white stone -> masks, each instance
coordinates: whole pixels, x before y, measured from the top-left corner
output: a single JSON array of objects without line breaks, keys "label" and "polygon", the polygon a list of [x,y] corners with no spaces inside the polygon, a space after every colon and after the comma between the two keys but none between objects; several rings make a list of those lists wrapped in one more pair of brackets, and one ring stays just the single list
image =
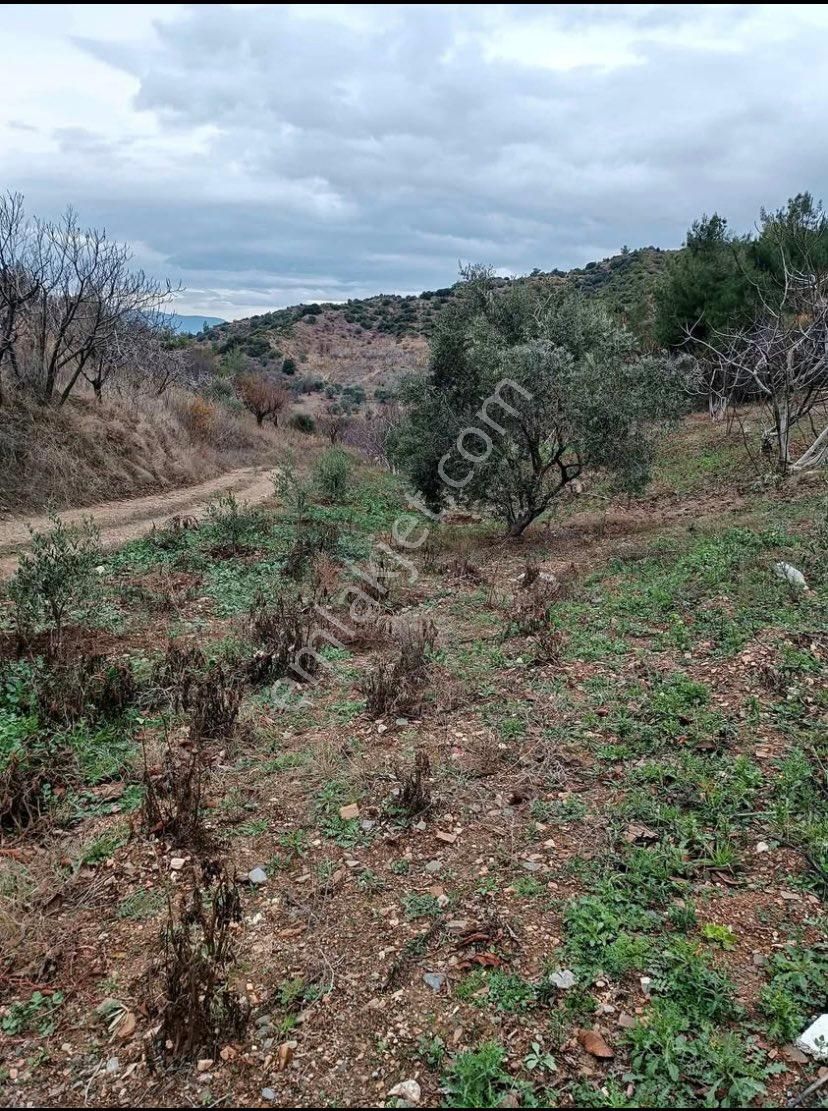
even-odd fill
[{"label": "white stone", "polygon": [[828,1013],[823,1013],[817,1020],[808,1027],[795,1043],[796,1047],[817,1058],[828,1060]]},{"label": "white stone", "polygon": [[418,1082],[412,1079],[401,1082],[390,1089],[388,1093],[389,1098],[397,1098],[402,1099],[412,1104],[419,1104],[421,1097],[421,1088]]}]

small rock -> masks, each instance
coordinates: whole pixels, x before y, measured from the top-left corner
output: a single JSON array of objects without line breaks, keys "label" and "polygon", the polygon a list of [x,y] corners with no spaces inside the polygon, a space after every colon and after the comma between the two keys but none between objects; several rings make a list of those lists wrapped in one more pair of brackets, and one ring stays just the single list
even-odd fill
[{"label": "small rock", "polygon": [[423,976],[424,983],[434,991],[438,992],[444,987],[446,976],[441,973],[425,973]]},{"label": "small rock", "polygon": [[581,1029],[578,1034],[578,1040],[584,1049],[593,1056],[600,1059],[610,1059],[614,1057],[614,1052],[608,1045],[601,1034],[595,1030],[589,1030]]},{"label": "small rock", "polygon": [[267,875],[264,869],[259,866],[251,870],[248,874],[248,878],[249,882],[255,885],[259,885],[264,884],[267,880]]},{"label": "small rock", "polygon": [[457,839],[457,834],[455,833],[444,831],[437,831],[435,835],[438,840],[448,844],[454,844]]},{"label": "small rock", "polygon": [[774,564],[774,571],[778,577],[787,581],[790,585],[799,590],[808,591],[809,589],[805,578],[801,571],[789,563],[781,561]]},{"label": "small rock", "polygon": [[202,1073],[209,1071],[213,1066],[214,1062],[212,1058],[199,1059],[197,1063],[197,1072]]},{"label": "small rock", "polygon": [[275,1102],[277,1095],[275,1091],[272,1088],[266,1087],[261,1090],[261,1098],[267,1102]]},{"label": "small rock", "polygon": [[766,853],[770,851],[770,847],[767,842],[763,841],[759,841],[756,846],[755,851],[758,854]]},{"label": "small rock", "polygon": [[618,1017],[617,1022],[619,1026],[625,1029],[629,1029],[634,1028],[637,1024],[637,1020],[632,1016],[624,1012],[622,1012]]},{"label": "small rock", "polygon": [[425,871],[431,875],[437,874],[442,869],[442,862],[438,860],[430,860],[425,866]]},{"label": "small rock", "polygon": [[640,979],[640,984],[643,991],[646,996],[649,997],[651,993],[652,982],[652,978],[647,976],[642,976]]},{"label": "small rock", "polygon": [[820,1060],[828,1060],[828,1013],[823,1013],[810,1025],[796,1041],[795,1047]]},{"label": "small rock", "polygon": [[297,1045],[297,1041],[289,1041],[281,1044],[277,1050],[278,1071],[283,1072],[289,1065],[293,1059]]},{"label": "small rock", "polygon": [[341,820],[345,821],[354,820],[359,818],[360,811],[357,803],[352,803],[340,807],[339,815]]},{"label": "small rock", "polygon": [[186,866],[186,858],[180,857],[173,857],[170,861],[170,869],[174,871],[180,871]]},{"label": "small rock", "polygon": [[397,1084],[389,1090],[388,1097],[391,1098],[401,1099],[410,1104],[419,1104],[421,1097],[421,1086],[416,1080],[410,1079]]},{"label": "small rock", "polygon": [[787,1046],[782,1050],[782,1054],[789,1062],[797,1064],[807,1064],[809,1059],[806,1054],[795,1046]]},{"label": "small rock", "polygon": [[633,844],[637,842],[652,842],[658,840],[658,834],[650,828],[645,825],[638,823],[631,823],[627,828],[622,838],[629,844]]},{"label": "small rock", "polygon": [[120,1062],[118,1057],[113,1056],[108,1059],[105,1068],[107,1074],[117,1074],[120,1070]]},{"label": "small rock", "polygon": [[568,969],[554,971],[549,978],[553,985],[562,990],[567,990],[575,986],[577,978],[573,972]]},{"label": "small rock", "polygon": [[402,717],[395,719],[395,725],[398,727],[406,727],[409,723],[409,719]]}]

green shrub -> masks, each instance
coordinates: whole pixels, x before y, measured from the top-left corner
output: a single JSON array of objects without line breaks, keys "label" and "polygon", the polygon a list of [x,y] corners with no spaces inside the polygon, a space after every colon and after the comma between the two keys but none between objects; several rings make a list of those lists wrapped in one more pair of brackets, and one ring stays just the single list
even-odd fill
[{"label": "green shrub", "polygon": [[72,616],[87,611],[95,597],[97,581],[95,569],[102,559],[98,531],[90,519],[77,524],[67,524],[52,513],[48,532],[31,531],[31,552],[22,555],[17,571],[8,588],[8,595],[13,605],[19,634],[24,638],[44,627],[50,630],[50,647],[53,652],[59,651],[66,622]]},{"label": "green shrub", "polygon": [[289,427],[308,435],[312,434],[316,431],[316,426],[314,418],[308,414],[302,413],[296,413],[288,421]]},{"label": "green shrub", "polygon": [[351,470],[351,460],[347,453],[341,449],[335,447],[326,451],[318,460],[314,470],[314,480],[318,490],[326,498],[332,501],[339,501],[343,500],[348,490]]}]

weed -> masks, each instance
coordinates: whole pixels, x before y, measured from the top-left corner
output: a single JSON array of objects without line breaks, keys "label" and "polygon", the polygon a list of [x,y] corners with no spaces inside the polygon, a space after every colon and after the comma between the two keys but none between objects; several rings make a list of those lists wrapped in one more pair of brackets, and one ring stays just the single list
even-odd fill
[{"label": "weed", "polygon": [[142,920],[154,917],[164,908],[164,899],[160,893],[149,889],[139,889],[122,899],[118,905],[117,914],[119,918],[131,920]]},{"label": "weed", "polygon": [[732,928],[726,925],[711,923],[704,923],[701,927],[701,935],[707,940],[713,943],[724,950],[734,950],[736,947],[736,936]]},{"label": "weed", "polygon": [[436,897],[430,894],[407,893],[403,898],[403,909],[407,920],[414,920],[431,917],[439,917],[442,913],[442,909]]},{"label": "weed", "polygon": [[314,482],[321,495],[328,500],[335,502],[342,501],[347,494],[351,470],[351,458],[345,451],[340,448],[333,447],[322,454],[315,465],[314,472]]},{"label": "weed", "polygon": [[56,1013],[64,1001],[64,994],[59,991],[48,994],[36,990],[27,1001],[13,1002],[0,1020],[0,1029],[6,1034],[13,1036],[35,1031],[42,1037],[47,1037],[54,1031],[56,1024]]},{"label": "weed", "polygon": [[802,1031],[810,1018],[818,1013],[824,1002],[824,987],[828,977],[828,946],[819,946],[809,949],[796,944],[790,944],[772,955],[768,963],[769,982],[761,992],[759,1008],[766,1019],[769,1036],[776,1042],[792,1042]]},{"label": "weed", "polygon": [[513,1087],[512,1079],[505,1067],[507,1056],[505,1049],[497,1042],[486,1042],[477,1049],[456,1054],[451,1060],[443,1082],[446,1095],[446,1106],[461,1108],[492,1108],[500,1106]]}]

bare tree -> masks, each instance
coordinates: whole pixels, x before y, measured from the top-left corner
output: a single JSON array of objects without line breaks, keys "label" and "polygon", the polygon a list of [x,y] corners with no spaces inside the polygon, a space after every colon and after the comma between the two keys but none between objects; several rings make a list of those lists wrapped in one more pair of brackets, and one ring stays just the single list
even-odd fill
[{"label": "bare tree", "polygon": [[34,262],[21,193],[7,193],[0,197],[0,402],[3,396],[2,371],[5,363],[9,363],[15,381],[19,384],[22,379],[19,358],[19,346],[26,308],[40,289],[40,276]]},{"label": "bare tree", "polygon": [[287,408],[290,398],[289,392],[268,376],[260,373],[244,373],[237,378],[235,383],[237,394],[245,406],[255,415],[257,423],[260,427],[266,418],[271,418],[274,426],[278,426],[279,415]]},{"label": "bare tree", "polygon": [[337,406],[329,405],[318,419],[317,425],[321,433],[327,437],[333,446],[344,439],[351,423],[349,417]]},{"label": "bare tree", "polygon": [[156,325],[163,307],[175,291],[170,286],[130,267],[131,255],[129,248],[110,239],[105,231],[83,228],[70,208],[59,221],[27,220],[19,194],[9,194],[0,201],[0,365],[9,362],[16,383],[31,390],[40,402],[66,401],[82,376],[101,387],[109,373],[106,364],[120,352],[119,333],[137,320]]},{"label": "bare tree", "polygon": [[[760,404],[768,422],[762,436],[763,451],[773,456],[781,472],[828,464],[828,274],[792,270],[783,255],[783,283],[773,298],[763,293],[761,314],[752,326],[732,332],[719,331],[703,344],[704,354],[699,364],[699,380],[721,408],[747,401]],[[811,443],[798,459],[792,457],[792,441],[797,434]]]}]

